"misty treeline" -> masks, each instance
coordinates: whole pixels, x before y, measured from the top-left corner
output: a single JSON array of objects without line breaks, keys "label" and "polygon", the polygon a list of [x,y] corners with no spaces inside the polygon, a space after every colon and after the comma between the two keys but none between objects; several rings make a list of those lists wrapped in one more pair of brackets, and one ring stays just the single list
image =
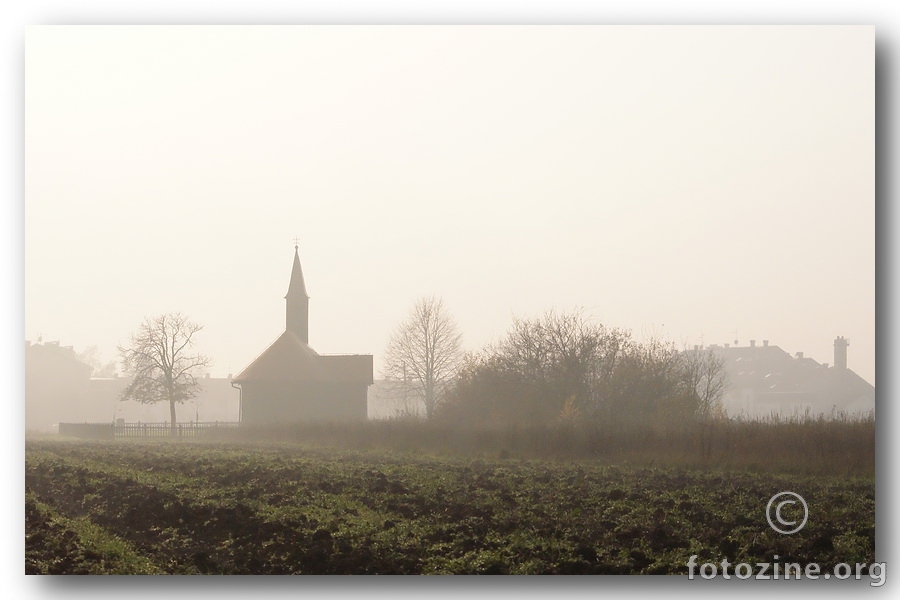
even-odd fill
[{"label": "misty treeline", "polygon": [[96,345],[92,345],[81,352],[77,353],[78,358],[83,362],[92,368],[91,377],[104,378],[113,377],[117,371],[117,364],[115,360],[103,361],[99,347]]},{"label": "misty treeline", "polygon": [[327,447],[365,451],[369,450],[438,455],[522,459],[589,459],[611,464],[668,468],[697,468],[734,469],[762,472],[801,473],[834,476],[873,476],[875,471],[875,414],[851,415],[836,412],[830,415],[797,414],[786,416],[775,414],[762,418],[709,419],[681,425],[649,422],[607,426],[593,421],[530,423],[482,423],[471,421],[462,426],[447,419],[417,420],[406,418],[354,423],[312,422],[236,428],[222,431],[219,440],[237,442],[281,442],[298,443],[313,448]]},{"label": "misty treeline", "polygon": [[[871,475],[874,471],[874,415],[773,415],[763,419],[727,418],[721,402],[729,384],[721,355],[708,348],[682,348],[658,338],[636,341],[629,331],[595,322],[578,310],[566,314],[551,310],[538,317],[516,318],[503,338],[481,349],[442,363],[459,366],[434,377],[432,389],[438,391],[429,419],[414,411],[401,411],[397,418],[353,426],[306,424],[276,432],[271,429],[240,434],[270,439],[274,435],[310,443],[399,450],[498,455],[502,457],[602,457],[607,461],[660,466],[697,467],[717,466],[756,470]],[[417,359],[416,348],[428,347],[428,357],[442,351],[459,354],[458,330],[442,304],[432,298],[419,301],[386,353],[389,364],[399,339],[408,344],[402,354],[407,368],[391,384],[409,388],[406,399],[421,400],[425,394],[408,363]],[[433,336],[435,318],[443,321],[441,336]],[[422,311],[424,303],[441,310]],[[452,340],[446,346],[435,343],[438,339]],[[430,322],[431,328],[415,327]]]},{"label": "misty treeline", "polygon": [[[724,416],[721,401],[727,382],[721,358],[708,349],[679,349],[673,344],[657,339],[639,343],[627,330],[607,327],[588,318],[580,311],[568,313],[550,311],[536,318],[515,318],[504,339],[451,363],[460,365],[454,376],[442,389],[442,396],[426,413],[441,422],[486,424],[599,423],[617,425],[656,423],[665,426],[697,422]],[[455,353],[458,342],[446,350]],[[431,354],[441,352],[432,347]]]}]

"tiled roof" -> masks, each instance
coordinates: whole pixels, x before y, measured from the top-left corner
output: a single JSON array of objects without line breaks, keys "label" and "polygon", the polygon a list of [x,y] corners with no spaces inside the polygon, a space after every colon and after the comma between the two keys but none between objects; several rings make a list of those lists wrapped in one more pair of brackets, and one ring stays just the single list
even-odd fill
[{"label": "tiled roof", "polygon": [[729,380],[724,404],[737,403],[739,398],[751,396],[758,402],[790,403],[802,401],[826,411],[833,407],[841,409],[868,404],[874,405],[875,388],[851,370],[825,366],[808,357],[792,356],[777,346],[770,346],[713,348],[724,360],[724,365]]}]

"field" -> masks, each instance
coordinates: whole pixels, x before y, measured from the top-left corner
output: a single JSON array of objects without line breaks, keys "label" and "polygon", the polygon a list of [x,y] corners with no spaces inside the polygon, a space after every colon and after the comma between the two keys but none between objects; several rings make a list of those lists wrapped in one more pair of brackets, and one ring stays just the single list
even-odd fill
[{"label": "field", "polygon": [[[701,561],[761,562],[818,562],[825,569],[837,564],[875,561],[875,477],[838,476],[602,464],[589,460],[558,461],[516,458],[441,457],[373,450],[362,452],[306,448],[293,444],[137,442],[91,442],[32,440],[26,441],[26,573],[318,574],[686,574],[688,558],[695,553]],[[766,504],[773,495],[786,489],[804,496],[809,506],[809,520],[802,532],[789,536],[776,533],[766,524]]]}]

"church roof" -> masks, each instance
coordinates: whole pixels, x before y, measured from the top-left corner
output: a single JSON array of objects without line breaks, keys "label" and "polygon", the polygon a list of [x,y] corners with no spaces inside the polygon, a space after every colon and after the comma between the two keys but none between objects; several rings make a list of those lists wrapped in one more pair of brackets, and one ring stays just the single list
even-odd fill
[{"label": "church roof", "polygon": [[236,383],[255,381],[280,382],[326,382],[351,381],[372,383],[372,355],[355,355],[321,356],[291,331],[285,331],[247,367],[232,380]]},{"label": "church roof", "polygon": [[282,381],[303,381],[315,379],[318,371],[318,353],[291,331],[285,331],[248,366],[232,380],[236,382],[259,380]]},{"label": "church roof", "polygon": [[286,298],[302,295],[302,297],[309,298],[306,289],[297,247],[295,245],[295,252],[292,269],[288,292],[285,297]]}]

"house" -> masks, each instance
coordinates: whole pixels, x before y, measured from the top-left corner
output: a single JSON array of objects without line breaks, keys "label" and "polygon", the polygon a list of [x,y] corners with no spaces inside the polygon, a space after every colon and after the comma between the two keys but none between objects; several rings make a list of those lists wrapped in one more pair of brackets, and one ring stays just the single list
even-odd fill
[{"label": "house", "polygon": [[834,362],[832,366],[820,363],[799,352],[792,355],[765,339],[760,347],[753,339],[748,346],[709,346],[722,360],[728,379],[728,385],[723,400],[724,407],[729,416],[764,417],[775,413],[788,416],[793,414],[830,415],[835,412],[858,416],[875,410],[875,387],[847,367],[847,348],[850,344],[844,337],[836,337],[834,344]]},{"label": "house", "polygon": [[26,340],[24,348],[24,360],[25,424],[26,430],[48,432],[53,424],[63,420],[79,419],[90,412],[90,397],[88,388],[92,367],[81,360],[71,346],[60,346],[58,341],[39,343],[33,343]]},{"label": "house", "polygon": [[232,381],[240,390],[240,419],[242,424],[259,425],[307,421],[363,421],[367,419],[367,389],[373,382],[373,355],[321,355],[309,346],[308,333],[309,299],[305,285],[296,245],[292,269],[286,300],[286,330]]}]

